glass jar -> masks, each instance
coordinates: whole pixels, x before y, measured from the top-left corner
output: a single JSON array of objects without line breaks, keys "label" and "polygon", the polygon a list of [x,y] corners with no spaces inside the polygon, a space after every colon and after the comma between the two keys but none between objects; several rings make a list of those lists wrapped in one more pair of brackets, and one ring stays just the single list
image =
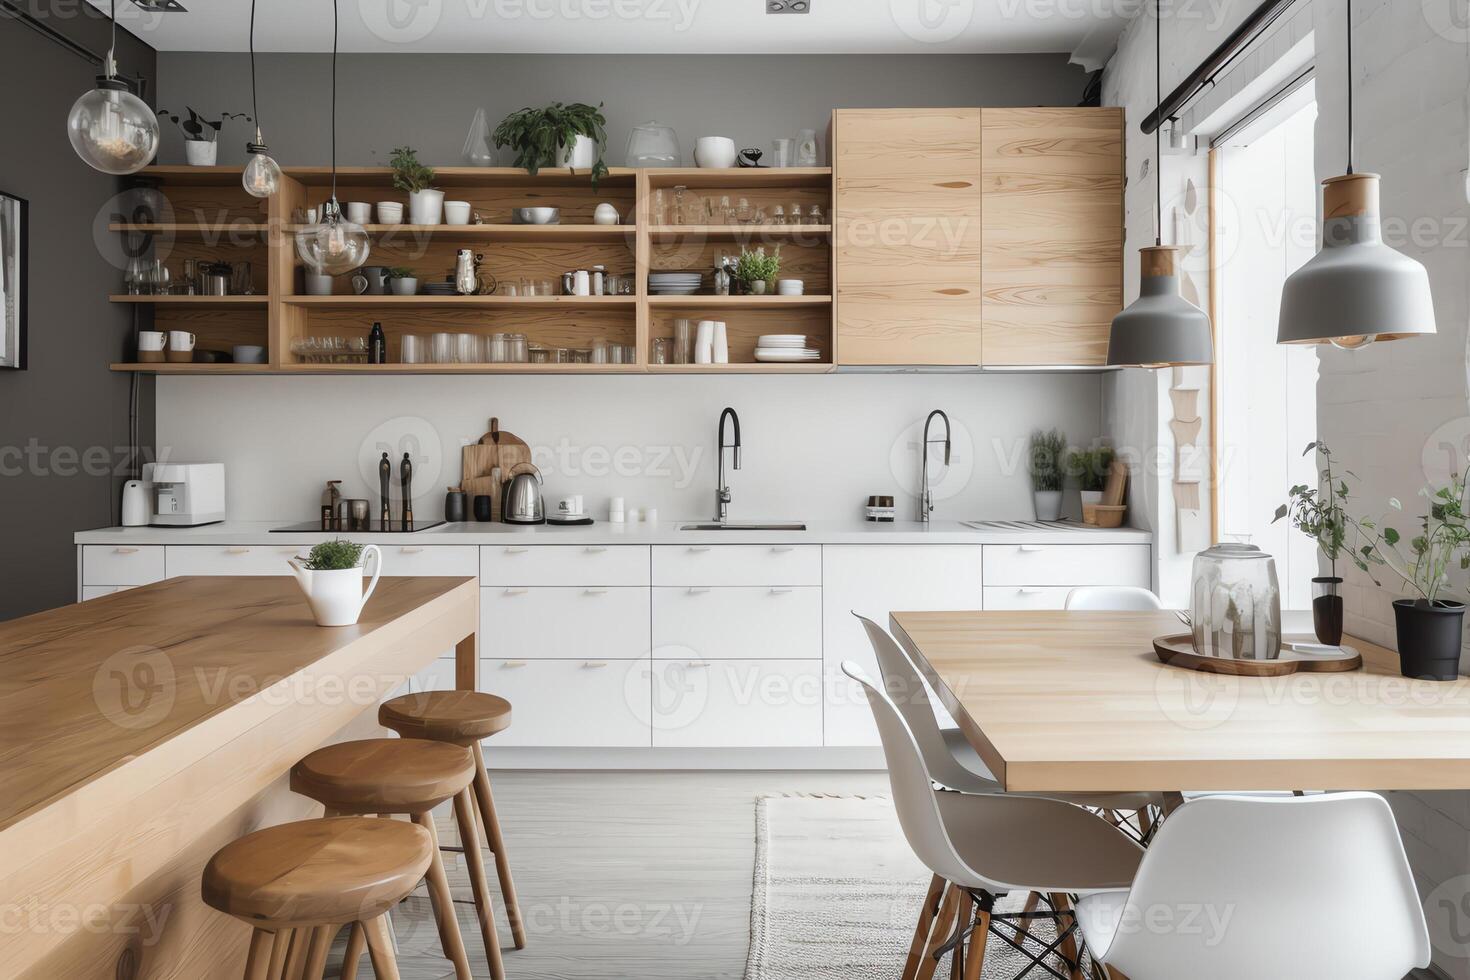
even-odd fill
[{"label": "glass jar", "polygon": [[1194,648],[1199,655],[1229,659],[1274,660],[1279,658],[1281,642],[1280,592],[1273,558],[1252,544],[1222,543],[1198,554],[1193,563],[1191,602]]},{"label": "glass jar", "polygon": [[652,345],[650,363],[662,365],[670,363],[670,357],[672,345],[672,338],[666,337],[658,337],[652,339]]},{"label": "glass jar", "polygon": [[628,167],[665,168],[676,168],[680,166],[681,156],[676,134],[672,127],[650,120],[633,128],[629,138],[626,158]]}]

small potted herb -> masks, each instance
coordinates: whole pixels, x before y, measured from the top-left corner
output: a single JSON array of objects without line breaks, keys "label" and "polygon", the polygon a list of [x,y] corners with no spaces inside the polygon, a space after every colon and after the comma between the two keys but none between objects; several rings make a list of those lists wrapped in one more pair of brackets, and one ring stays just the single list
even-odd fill
[{"label": "small potted herb", "polygon": [[390,288],[393,295],[400,296],[412,296],[417,294],[418,286],[418,280],[413,270],[407,267],[393,267],[388,270],[390,282]]},{"label": "small potted herb", "polygon": [[1068,469],[1071,475],[1076,476],[1080,484],[1079,493],[1085,523],[1096,523],[1096,519],[1088,519],[1089,508],[1094,508],[1101,503],[1106,481],[1115,455],[1112,448],[1104,446],[1091,451],[1071,452],[1068,461]]},{"label": "small potted herb", "polygon": [[1344,509],[1350,495],[1347,482],[1334,471],[1334,460],[1328,447],[1320,442],[1312,442],[1303,451],[1304,456],[1315,451],[1322,457],[1319,486],[1297,485],[1290,488],[1287,502],[1277,509],[1273,522],[1285,519],[1295,528],[1315,540],[1320,551],[1330,562],[1331,575],[1313,577],[1313,608],[1314,628],[1318,641],[1329,646],[1339,646],[1342,640],[1343,620],[1342,578],[1337,575],[1337,561],[1348,549],[1346,542],[1350,521]]},{"label": "small potted herb", "polygon": [[[337,539],[316,544],[306,558],[291,558],[288,562],[319,626],[344,626],[356,623],[364,606],[374,590],[382,569],[381,553],[376,545],[361,545],[347,540]],[[373,575],[365,592],[362,581],[368,554],[375,558]]]},{"label": "small potted herb", "polygon": [[235,119],[249,123],[253,121],[249,115],[241,113],[222,113],[219,119],[208,119],[186,106],[187,118],[182,117],[165,109],[160,109],[156,112],[160,118],[169,120],[177,126],[185,137],[186,164],[194,166],[214,166],[217,160],[217,139],[225,120]]},{"label": "small potted herb", "polygon": [[595,107],[581,103],[563,104],[558,102],[541,109],[524,108],[508,115],[495,130],[493,137],[496,147],[510,147],[514,152],[513,165],[527,170],[534,177],[542,167],[563,166],[572,170],[589,170],[592,186],[596,188],[600,179],[609,172],[603,158],[606,146],[605,119],[601,111],[602,103]]},{"label": "small potted herb", "polygon": [[415,225],[437,225],[441,223],[444,195],[443,191],[431,187],[436,174],[433,169],[420,163],[413,148],[405,146],[395,148],[390,159],[393,174],[392,181],[395,188],[407,192],[409,196],[409,223]]},{"label": "small potted herb", "polygon": [[[1454,473],[1446,487],[1421,489],[1420,494],[1427,499],[1429,512],[1419,518],[1420,532],[1407,542],[1411,557],[1405,557],[1398,551],[1402,537],[1396,529],[1361,520],[1353,523],[1368,541],[1356,552],[1348,552],[1361,570],[1368,571],[1371,565],[1386,565],[1416,593],[1417,597],[1393,601],[1401,672],[1406,677],[1451,681],[1458,677],[1465,603],[1446,596],[1452,568],[1470,569],[1470,526],[1467,522],[1466,483],[1463,474]],[[1391,508],[1403,510],[1399,500],[1390,499]]]},{"label": "small potted herb", "polygon": [[1055,428],[1048,432],[1034,431],[1030,439],[1028,459],[1028,466],[1033,488],[1033,499],[1036,519],[1040,521],[1057,521],[1060,517],[1065,474],[1064,457],[1066,450],[1065,437]]},{"label": "small potted herb", "polygon": [[771,290],[780,268],[780,246],[777,245],[773,254],[767,255],[763,246],[758,246],[754,252],[743,249],[733,270],[733,277],[741,283],[746,293],[753,295],[763,295]]}]

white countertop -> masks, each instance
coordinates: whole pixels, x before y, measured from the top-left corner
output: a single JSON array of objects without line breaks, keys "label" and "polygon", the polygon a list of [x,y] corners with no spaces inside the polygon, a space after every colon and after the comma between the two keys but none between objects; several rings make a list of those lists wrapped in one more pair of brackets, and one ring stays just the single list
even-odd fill
[{"label": "white countertop", "polygon": [[[997,522],[1000,526],[977,529],[955,521],[873,523],[858,519],[807,522],[807,531],[681,531],[680,525],[702,521],[693,519],[619,525],[604,522],[578,527],[528,526],[470,522],[443,525],[415,533],[349,533],[354,541],[381,544],[450,545],[503,544],[511,540],[527,544],[609,545],[726,544],[990,544],[1042,542],[1052,544],[1150,544],[1151,532],[1132,528],[1102,529],[1067,523],[1036,526],[1030,522]],[[270,529],[298,522],[285,519],[278,521],[228,521],[194,528],[114,527],[76,532],[74,542],[81,545],[280,545],[312,544],[342,535],[334,532],[299,532],[273,533]]]}]

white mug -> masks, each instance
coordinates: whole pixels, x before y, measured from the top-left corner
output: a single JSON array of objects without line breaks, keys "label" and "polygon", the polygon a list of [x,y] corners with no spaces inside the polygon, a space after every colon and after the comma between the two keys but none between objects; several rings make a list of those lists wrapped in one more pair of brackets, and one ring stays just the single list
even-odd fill
[{"label": "white mug", "polygon": [[192,332],[177,330],[168,331],[168,339],[169,349],[175,351],[191,351],[195,347],[196,337]]},{"label": "white mug", "polygon": [[581,512],[577,505],[577,498],[574,496],[560,499],[557,504],[557,511],[558,515],[563,517],[574,516],[580,516]]},{"label": "white mug", "polygon": [[378,202],[376,206],[378,221],[382,224],[397,224],[402,222],[403,214],[403,204],[399,202]]},{"label": "white mug", "polygon": [[164,333],[160,331],[139,331],[138,336],[137,349],[143,351],[160,351],[164,349]]},{"label": "white mug", "polygon": [[466,201],[444,201],[443,208],[445,223],[451,225],[468,225],[471,217],[471,204]]},{"label": "white mug", "polygon": [[361,225],[371,224],[372,205],[365,202],[349,202],[346,206],[346,214],[349,221]]}]

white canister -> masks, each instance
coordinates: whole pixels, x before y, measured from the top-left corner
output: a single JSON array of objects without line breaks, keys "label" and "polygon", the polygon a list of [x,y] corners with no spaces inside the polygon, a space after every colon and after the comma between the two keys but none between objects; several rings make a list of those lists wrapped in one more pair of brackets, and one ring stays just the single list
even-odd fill
[{"label": "white canister", "polygon": [[624,498],[620,497],[612,497],[609,502],[609,523],[623,523],[625,516],[625,505]]},{"label": "white canister", "polygon": [[714,320],[700,320],[696,329],[695,346],[695,364],[708,364],[713,363],[713,352]]},{"label": "white canister", "polygon": [[576,135],[571,146],[565,146],[559,147],[557,158],[557,165],[579,170],[589,170],[595,165],[597,157],[597,145],[589,136]]},{"label": "white canister", "polygon": [[215,166],[217,159],[217,142],[212,140],[191,140],[185,139],[186,163],[191,166]]},{"label": "white canister", "polygon": [[469,224],[472,214],[472,208],[469,201],[444,201],[444,218],[446,224],[461,226]]},{"label": "white canister", "polygon": [[376,207],[378,222],[382,224],[398,224],[402,222],[403,214],[403,205],[399,202],[377,202]]},{"label": "white canister", "polygon": [[712,337],[712,363],[725,364],[729,363],[728,341],[725,321],[714,321]]},{"label": "white canister", "polygon": [[361,225],[371,224],[372,204],[365,202],[348,202],[345,208],[346,214],[349,221]]},{"label": "white canister", "polygon": [[441,223],[444,198],[444,192],[436,189],[424,189],[411,193],[409,202],[410,224],[417,225],[437,225]]},{"label": "white canister", "polygon": [[573,282],[573,295],[580,296],[587,296],[591,295],[591,278],[588,270],[578,270],[574,273]]},{"label": "white canister", "polygon": [[694,155],[697,165],[701,168],[733,168],[736,161],[736,148],[732,138],[718,136],[707,136],[697,138]]}]

